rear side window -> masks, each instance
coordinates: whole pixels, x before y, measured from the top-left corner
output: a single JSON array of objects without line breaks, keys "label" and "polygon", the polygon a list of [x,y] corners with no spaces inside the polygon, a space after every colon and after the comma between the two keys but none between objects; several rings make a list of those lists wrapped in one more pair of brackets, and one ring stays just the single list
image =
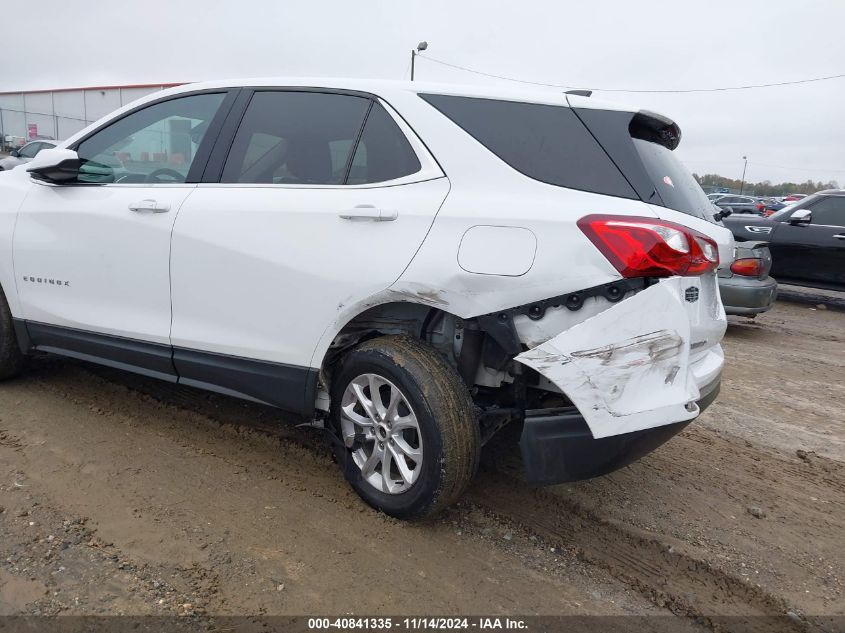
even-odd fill
[{"label": "rear side window", "polygon": [[363,184],[389,181],[418,172],[421,168],[421,164],[404,134],[386,110],[375,102],[369,114],[352,162],[347,184]]},{"label": "rear side window", "polygon": [[553,185],[614,196],[634,199],[638,196],[600,146],[569,107],[489,99],[427,94],[419,95],[468,133],[503,161],[521,173],[536,180]]},{"label": "rear side window", "polygon": [[350,156],[371,103],[369,99],[357,96],[326,93],[285,91],[264,91],[255,93],[245,113],[234,140],[222,173],[221,181],[225,183],[310,184],[324,185],[342,184],[345,179]]}]

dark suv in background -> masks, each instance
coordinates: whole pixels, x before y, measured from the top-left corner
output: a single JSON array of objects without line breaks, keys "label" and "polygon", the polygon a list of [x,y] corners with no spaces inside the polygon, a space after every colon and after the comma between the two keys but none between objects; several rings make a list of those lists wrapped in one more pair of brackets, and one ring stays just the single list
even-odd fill
[{"label": "dark suv in background", "polygon": [[779,211],[768,218],[733,215],[723,220],[724,225],[732,231],[738,242],[762,240],[768,241],[773,261],[771,273],[779,282],[825,289],[845,291],[845,190],[825,190],[809,196],[798,202]]}]

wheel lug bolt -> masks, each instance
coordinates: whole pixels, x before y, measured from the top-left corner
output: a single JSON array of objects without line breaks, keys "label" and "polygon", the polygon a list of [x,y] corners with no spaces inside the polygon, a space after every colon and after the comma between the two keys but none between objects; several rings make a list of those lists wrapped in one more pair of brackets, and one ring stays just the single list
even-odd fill
[{"label": "wheel lug bolt", "polygon": [[384,444],[383,442],[379,442],[379,448],[382,449],[384,448]]},{"label": "wheel lug bolt", "polygon": [[395,440],[391,438],[389,441],[390,445],[394,445],[395,444]]}]

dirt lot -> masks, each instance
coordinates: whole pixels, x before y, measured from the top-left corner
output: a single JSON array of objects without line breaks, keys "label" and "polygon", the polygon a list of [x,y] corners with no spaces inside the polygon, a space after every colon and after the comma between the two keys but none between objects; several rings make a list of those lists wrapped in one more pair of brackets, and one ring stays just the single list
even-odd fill
[{"label": "dirt lot", "polygon": [[[213,622],[213,616],[247,614],[495,614],[667,615],[648,621],[667,630],[732,629],[832,630],[841,622],[821,617],[845,614],[845,315],[836,299],[817,308],[814,301],[783,302],[754,321],[732,317],[725,343],[728,362],[720,399],[680,436],[636,464],[597,480],[536,490],[521,483],[513,435],[505,430],[487,449],[479,475],[463,503],[438,520],[417,526],[400,523],[370,510],[351,493],[329,457],[324,440],[312,431],[295,428],[275,410],[60,359],[38,359],[25,377],[0,386],[0,614],[169,614]],[[753,616],[787,616],[775,622]],[[722,621],[714,616],[745,616]]]}]

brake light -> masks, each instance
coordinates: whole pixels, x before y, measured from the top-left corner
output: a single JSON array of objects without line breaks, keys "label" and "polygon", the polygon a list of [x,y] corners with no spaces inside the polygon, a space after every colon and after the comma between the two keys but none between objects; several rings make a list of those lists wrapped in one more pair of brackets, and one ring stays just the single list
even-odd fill
[{"label": "brake light", "polygon": [[733,262],[730,269],[735,274],[743,276],[756,277],[762,276],[763,268],[763,263],[761,259],[755,258],[745,258],[741,259],[738,259]]},{"label": "brake light", "polygon": [[765,206],[765,205],[761,203],[757,203],[756,206],[757,209],[759,210],[763,210]]},{"label": "brake light", "polygon": [[763,216],[764,217],[768,217],[774,214],[775,212],[774,210],[770,209],[764,209],[762,214]]},{"label": "brake light", "polygon": [[712,239],[693,229],[676,223],[654,218],[602,215],[587,215],[577,222],[579,227],[591,241],[625,278],[644,277],[695,276],[715,270],[718,264],[718,247]]}]

